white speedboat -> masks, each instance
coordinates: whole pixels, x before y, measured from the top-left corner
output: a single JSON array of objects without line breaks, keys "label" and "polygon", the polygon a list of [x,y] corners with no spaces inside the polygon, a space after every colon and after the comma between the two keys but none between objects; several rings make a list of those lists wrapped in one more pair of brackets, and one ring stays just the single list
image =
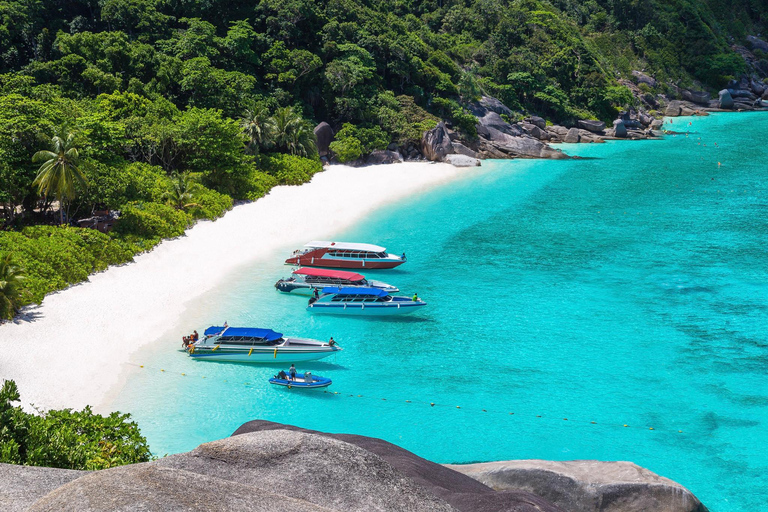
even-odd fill
[{"label": "white speedboat", "polygon": [[269,329],[216,326],[207,328],[203,338],[189,345],[186,349],[190,357],[202,360],[247,363],[291,363],[321,359],[342,350],[338,345],[326,343],[318,340],[302,338],[283,337],[283,334]]},{"label": "white speedboat", "polygon": [[311,298],[307,307],[308,311],[315,313],[325,313],[341,315],[374,316],[386,316],[412,313],[428,304],[415,297],[413,298],[389,295],[386,291],[375,288],[348,288],[328,287],[323,289],[319,298]]},{"label": "white speedboat", "polygon": [[388,293],[397,293],[399,289],[384,282],[366,279],[363,275],[352,272],[326,269],[302,267],[292,272],[292,277],[285,279],[280,279],[275,285],[276,289],[282,292],[309,296],[313,294],[314,289],[320,289],[331,286],[344,287],[366,287],[382,289]]},{"label": "white speedboat", "polygon": [[304,266],[355,269],[390,269],[402,264],[407,260],[404,253],[400,256],[386,252],[386,248],[372,244],[323,241],[313,241],[306,244],[304,249],[297,249],[285,262],[286,264]]}]

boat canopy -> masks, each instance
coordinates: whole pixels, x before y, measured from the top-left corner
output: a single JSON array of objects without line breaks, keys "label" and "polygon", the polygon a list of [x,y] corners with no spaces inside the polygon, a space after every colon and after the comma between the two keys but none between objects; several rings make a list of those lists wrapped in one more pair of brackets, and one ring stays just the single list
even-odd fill
[{"label": "boat canopy", "polygon": [[315,277],[325,277],[348,280],[351,281],[361,281],[365,279],[363,275],[357,273],[324,269],[312,268],[303,267],[293,272],[293,274],[298,274]]},{"label": "boat canopy", "polygon": [[387,291],[377,288],[351,287],[326,287],[322,289],[323,294],[348,295],[361,295],[382,297],[386,297],[389,293]]},{"label": "boat canopy", "polygon": [[377,253],[386,251],[386,248],[372,244],[358,243],[335,242],[327,241],[312,241],[305,244],[305,247],[314,248],[321,248],[341,250],[345,250]]},{"label": "boat canopy", "polygon": [[282,338],[283,334],[274,331],[270,329],[252,328],[228,327],[212,326],[204,331],[205,336],[210,336],[222,334],[226,334],[227,337],[238,337],[261,338],[267,341],[274,341]]}]

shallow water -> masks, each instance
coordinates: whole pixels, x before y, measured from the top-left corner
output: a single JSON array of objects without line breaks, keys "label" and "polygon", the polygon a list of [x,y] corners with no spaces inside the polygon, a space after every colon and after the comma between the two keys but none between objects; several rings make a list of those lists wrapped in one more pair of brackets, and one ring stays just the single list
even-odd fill
[{"label": "shallow water", "polygon": [[[280,264],[285,254],[238,271],[213,294],[188,309],[185,326],[168,326],[171,332],[135,359],[138,366],[113,406],[134,415],[157,455],[189,450],[200,443],[226,436],[245,421],[260,418],[333,432],[348,432],[384,438],[431,460],[444,463],[533,458],[631,460],[691,489],[713,511],[747,511],[766,507],[768,463],[768,254],[768,146],[758,140],[768,127],[768,115],[755,113],[675,120],[670,128],[693,132],[663,140],[563,146],[567,152],[590,158],[566,161],[496,161],[458,181],[370,216],[336,239],[377,243],[408,254],[408,263],[392,271],[366,272],[430,303],[421,312],[398,320],[313,316],[305,311],[306,299],[277,293],[271,286],[291,269]],[[329,393],[270,388],[266,381],[278,368],[192,361],[178,350],[182,332],[227,320],[230,325],[268,326],[285,333],[326,339],[332,335],[345,350],[337,356],[300,367],[334,379]]]}]

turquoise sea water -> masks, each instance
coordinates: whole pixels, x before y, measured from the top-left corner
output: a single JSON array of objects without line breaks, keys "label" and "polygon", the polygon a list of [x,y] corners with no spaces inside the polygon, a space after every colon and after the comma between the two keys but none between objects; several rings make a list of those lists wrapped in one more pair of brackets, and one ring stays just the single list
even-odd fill
[{"label": "turquoise sea water", "polygon": [[[488,161],[459,181],[376,212],[336,239],[378,243],[410,257],[400,269],[366,273],[419,295],[430,304],[419,314],[392,320],[313,316],[305,311],[306,299],[277,293],[271,286],[291,269],[280,264],[291,247],[267,261],[237,271],[219,290],[190,307],[185,321],[135,360],[146,367],[134,371],[114,407],[134,414],[156,455],[189,450],[200,443],[226,436],[245,421],[260,418],[323,430],[381,437],[436,462],[467,462],[524,458],[630,460],[687,486],[714,512],[758,510],[768,507],[768,258],[768,145],[758,137],[768,129],[768,114],[739,114],[675,120],[670,129],[690,129],[692,134],[651,141],[562,146],[582,161]],[[231,324],[271,327],[289,334],[336,340],[346,349],[333,358],[299,367],[334,379],[329,393],[274,389],[265,382],[277,368],[193,361],[177,350],[183,332],[226,320]]]}]

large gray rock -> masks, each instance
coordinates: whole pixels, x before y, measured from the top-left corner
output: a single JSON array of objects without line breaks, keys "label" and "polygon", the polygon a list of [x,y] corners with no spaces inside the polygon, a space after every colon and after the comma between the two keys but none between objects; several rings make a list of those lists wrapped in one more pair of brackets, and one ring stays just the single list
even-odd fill
[{"label": "large gray rock", "polygon": [[537,139],[541,140],[544,138],[543,135],[544,132],[537,126],[533,124],[529,123],[522,123],[521,126],[526,133]]},{"label": "large gray rock", "polygon": [[726,109],[730,109],[734,108],[734,102],[732,97],[728,89],[724,89],[719,92],[719,104],[720,108]]},{"label": "large gray rock", "polygon": [[19,512],[26,511],[36,500],[63,485],[88,473],[89,472],[54,468],[34,467],[5,464],[0,464],[0,510],[7,512]]},{"label": "large gray rock", "polygon": [[455,154],[459,155],[463,155],[474,158],[479,158],[479,155],[473,150],[458,142],[451,142]]},{"label": "large gray rock", "polygon": [[461,154],[452,154],[445,157],[445,162],[450,164],[456,167],[472,167],[481,166],[481,162],[479,159],[468,156]]},{"label": "large gray rock", "polygon": [[587,130],[591,132],[596,133],[602,132],[605,128],[605,124],[603,121],[589,120],[579,120],[577,124],[581,128]]},{"label": "large gray rock", "polygon": [[98,471],[63,485],[35,502],[28,512],[96,512],[119,511],[163,511],[272,512],[278,510],[293,510],[311,512],[330,512],[331,510],[308,502],[273,493],[269,487],[250,485],[203,474],[144,463]]},{"label": "large gray rock", "polygon": [[488,112],[483,116],[478,118],[478,124],[488,129],[494,129],[511,136],[519,136],[523,134],[523,131],[521,127],[517,125],[512,125],[503,120],[499,114],[495,112]]},{"label": "large gray rock", "polygon": [[710,92],[702,91],[698,91],[682,90],[682,97],[686,100],[695,103],[704,105],[708,105],[711,98]]},{"label": "large gray rock", "polygon": [[464,465],[448,465],[452,469],[464,473],[497,490],[522,490],[539,495],[570,512],[707,512],[706,507],[688,490],[676,483],[630,462],[572,461],[559,462],[536,460],[522,460]]},{"label": "large gray rock", "polygon": [[547,158],[558,159],[569,158],[564,153],[555,150],[546,144],[526,134],[519,136],[513,136],[490,127],[487,129],[490,134],[490,141],[497,149],[509,156],[515,157],[538,158]]},{"label": "large gray rock", "polygon": [[638,83],[645,83],[651,87],[655,87],[657,83],[655,79],[644,73],[640,71],[634,70],[636,71],[632,71],[632,75],[637,79]]},{"label": "large gray rock", "polygon": [[680,116],[681,109],[682,107],[681,102],[677,100],[674,100],[669,102],[665,111],[665,116],[670,117],[675,117]]},{"label": "large gray rock", "polygon": [[546,120],[540,117],[536,116],[531,116],[526,120],[530,123],[537,126],[542,130],[546,130]]},{"label": "large gray rock", "polygon": [[627,128],[623,120],[618,119],[613,122],[614,130],[614,136],[620,138],[626,138],[628,135]]},{"label": "large gray rock", "polygon": [[334,138],[334,132],[331,126],[327,122],[322,122],[314,128],[314,133],[317,139],[317,147],[319,156],[324,157],[328,155],[329,151],[329,147]]},{"label": "large gray rock", "polygon": [[761,82],[754,79],[754,78],[751,80],[750,87],[751,89],[755,95],[760,96],[768,89],[765,84]]},{"label": "large gray rock", "polygon": [[383,150],[374,150],[366,159],[365,164],[368,165],[389,164],[402,162],[403,160],[402,156],[397,151]]},{"label": "large gray rock", "polygon": [[659,130],[662,128],[663,124],[663,120],[659,119],[656,119],[652,121],[650,125],[652,130]]},{"label": "large gray rock", "polygon": [[427,160],[442,162],[446,156],[453,153],[450,137],[444,123],[441,120],[435,128],[424,133],[422,140],[421,147],[422,153]]},{"label": "large gray rock", "polygon": [[580,139],[579,129],[574,127],[574,128],[569,129],[563,139],[565,143],[579,143]]},{"label": "large gray rock", "polygon": [[752,101],[757,97],[751,90],[747,89],[729,89],[731,96],[735,100],[738,98]]},{"label": "large gray rock", "polygon": [[151,463],[160,467],[177,469],[230,481],[311,503],[334,510],[447,511],[453,510],[449,505],[395,470],[392,466],[376,455],[355,445],[324,436],[288,430],[271,430],[238,435],[225,439],[204,444],[189,453],[170,456]]},{"label": "large gray rock", "polygon": [[510,115],[514,112],[499,100],[493,97],[484,96],[480,99],[479,104],[488,111],[491,111],[500,114]]},{"label": "large gray rock", "polygon": [[764,52],[768,53],[768,43],[760,38],[755,36],[750,35],[746,37],[746,38],[752,48],[756,50],[760,50]]}]

